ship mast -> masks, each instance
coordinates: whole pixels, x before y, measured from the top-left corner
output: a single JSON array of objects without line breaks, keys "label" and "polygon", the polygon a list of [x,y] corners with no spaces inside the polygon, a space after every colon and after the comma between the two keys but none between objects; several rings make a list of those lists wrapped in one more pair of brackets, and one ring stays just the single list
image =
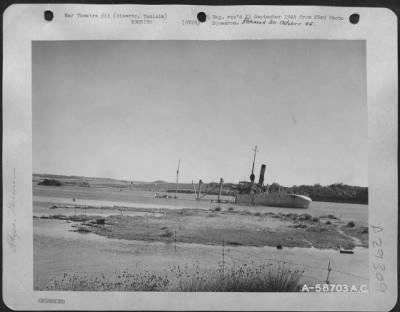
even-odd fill
[{"label": "ship mast", "polygon": [[252,167],[252,172],[250,176],[251,183],[253,184],[255,180],[254,169],[255,163],[256,153],[258,152],[257,147],[257,145],[256,145],[253,151],[254,151],[254,155]]},{"label": "ship mast", "polygon": [[175,200],[177,197],[178,184],[179,178],[179,174],[180,160],[178,162],[178,166],[177,170],[176,174],[177,172],[176,182],[175,198],[174,196]]}]

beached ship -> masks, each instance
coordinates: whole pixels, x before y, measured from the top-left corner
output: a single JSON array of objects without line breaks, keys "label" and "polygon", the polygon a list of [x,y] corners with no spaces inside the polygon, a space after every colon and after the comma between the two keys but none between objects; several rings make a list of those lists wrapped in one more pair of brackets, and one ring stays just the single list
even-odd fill
[{"label": "beached ship", "polygon": [[242,194],[237,194],[236,197],[235,203],[239,205],[245,205],[268,206],[278,207],[295,208],[308,208],[312,200],[308,197],[304,195],[293,194],[285,192],[274,192],[272,193],[264,193]]},{"label": "beached ship", "polygon": [[235,199],[235,203],[239,205],[273,206],[276,207],[299,208],[308,208],[312,200],[308,196],[290,193],[279,190],[270,190],[269,186],[264,186],[264,176],[266,168],[266,164],[262,164],[258,183],[255,183],[254,166],[257,146],[254,151],[254,156],[252,170],[250,177],[250,182],[239,182],[239,191]]}]

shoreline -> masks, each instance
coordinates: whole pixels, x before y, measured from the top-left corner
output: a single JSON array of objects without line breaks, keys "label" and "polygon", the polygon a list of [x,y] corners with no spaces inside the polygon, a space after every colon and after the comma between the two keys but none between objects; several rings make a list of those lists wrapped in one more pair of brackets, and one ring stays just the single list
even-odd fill
[{"label": "shoreline", "polygon": [[[110,238],[143,241],[156,241],[168,243],[194,243],[206,245],[215,245],[260,247],[268,246],[273,247],[297,247],[302,248],[313,247],[317,249],[353,249],[358,246],[368,248],[368,227],[362,226],[353,222],[345,222],[333,215],[314,217],[306,213],[285,213],[237,211],[232,207],[225,209],[218,207],[207,210],[203,209],[185,208],[180,209],[136,208],[131,207],[125,211],[147,213],[149,215],[124,215],[120,207],[103,207],[108,210],[115,210],[117,214],[105,216],[97,215],[64,215],[34,216],[34,218],[51,219],[56,219],[74,223],[75,231],[82,233],[91,233]],[[54,205],[52,209],[76,209],[73,205]],[[87,207],[87,209],[98,209],[98,207]]]}]

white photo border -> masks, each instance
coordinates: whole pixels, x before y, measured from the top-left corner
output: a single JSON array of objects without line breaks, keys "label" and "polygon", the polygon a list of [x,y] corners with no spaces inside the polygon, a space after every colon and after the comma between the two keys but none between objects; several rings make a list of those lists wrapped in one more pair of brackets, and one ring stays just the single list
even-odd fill
[{"label": "white photo border", "polygon": [[[161,6],[129,5],[30,4],[14,4],[4,11],[3,32],[3,295],[5,303],[12,309],[55,310],[77,309],[82,310],[282,310],[323,310],[388,311],[397,303],[397,225],[398,216],[397,169],[398,115],[397,17],[391,10],[382,8],[279,6],[194,6],[172,5]],[[368,161],[370,244],[370,293],[176,293],[142,292],[87,292],[33,291],[32,177],[32,41],[73,40],[170,40],[234,40],[291,39],[366,40],[367,54]],[[220,26],[216,27],[207,22],[191,27],[182,25],[182,19],[194,19],[200,10],[208,14],[299,14],[344,16],[345,21],[319,23],[314,27],[278,27],[273,30],[262,25],[243,25],[239,27]],[[169,16],[166,20],[148,25],[131,25],[117,20],[101,21],[93,19],[66,19],[61,17],[67,12],[98,13],[114,11],[153,14],[165,13]],[[51,23],[43,20],[43,12],[47,9],[52,9],[55,18]],[[360,22],[356,25],[349,23],[348,18],[353,13],[360,14]],[[51,298],[47,302],[40,298]]]}]

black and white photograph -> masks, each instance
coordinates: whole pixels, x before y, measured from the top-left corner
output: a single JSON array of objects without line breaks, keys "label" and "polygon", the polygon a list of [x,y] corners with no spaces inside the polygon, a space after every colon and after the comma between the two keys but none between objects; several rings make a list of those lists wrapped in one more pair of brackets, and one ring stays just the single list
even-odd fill
[{"label": "black and white photograph", "polygon": [[398,152],[398,39],[396,14],[388,8],[254,5],[235,6],[99,4],[14,4],[3,12],[3,225],[3,301],[10,310],[259,311],[389,311],[397,304],[398,292]]},{"label": "black and white photograph", "polygon": [[336,291],[369,292],[368,136],[366,40],[270,40],[125,40],[32,41],[32,111],[33,289],[37,291],[270,292],[317,292],[326,287]]}]

